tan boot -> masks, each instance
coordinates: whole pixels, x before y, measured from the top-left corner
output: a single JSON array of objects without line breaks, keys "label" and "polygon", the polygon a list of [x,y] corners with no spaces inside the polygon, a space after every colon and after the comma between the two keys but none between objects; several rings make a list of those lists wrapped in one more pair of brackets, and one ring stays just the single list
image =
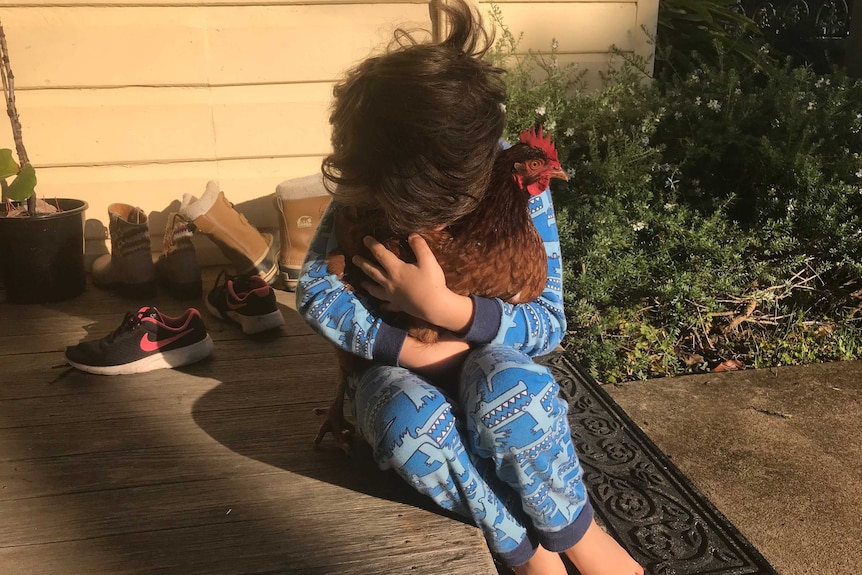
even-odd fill
[{"label": "tan boot", "polygon": [[275,204],[280,214],[279,223],[280,235],[279,275],[286,290],[295,291],[307,250],[322,216],[329,204],[331,199],[323,184],[321,176],[317,174],[310,176],[287,180],[279,184],[276,189]]},{"label": "tan boot", "polygon": [[115,203],[108,206],[111,253],[100,256],[93,262],[92,277],[93,284],[98,287],[112,290],[123,296],[135,298],[154,296],[156,287],[147,216],[140,208],[125,204]]},{"label": "tan boot", "polygon": [[240,213],[236,211],[220,190],[217,182],[209,181],[203,196],[199,199],[189,194],[184,195],[180,211],[183,217],[194,224],[195,228],[209,237],[235,267],[237,275],[257,274],[271,285],[277,278],[278,267],[274,252],[273,239],[270,234],[262,234]]},{"label": "tan boot", "polygon": [[174,297],[180,299],[190,299],[199,298],[202,294],[202,285],[201,272],[192,240],[193,234],[191,223],[178,213],[170,213],[168,219],[165,232],[163,250],[155,264],[156,279],[160,288],[165,290]]}]

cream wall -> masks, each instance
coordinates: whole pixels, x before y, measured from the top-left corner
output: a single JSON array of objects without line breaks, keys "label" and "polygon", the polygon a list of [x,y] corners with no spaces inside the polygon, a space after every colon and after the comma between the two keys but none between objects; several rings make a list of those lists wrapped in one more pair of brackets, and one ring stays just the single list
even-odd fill
[{"label": "cream wall", "polygon": [[[260,228],[277,227],[270,196],[279,180],[316,172],[329,146],[328,109],[333,83],[353,64],[385,46],[396,26],[431,28],[433,8],[425,1],[347,2],[316,0],[208,0],[204,3],[181,0],[71,0],[60,5],[52,0],[0,1],[0,9],[15,75],[17,101],[29,157],[38,170],[38,194],[88,200],[88,237],[102,240],[110,202],[138,205],[149,213],[155,250],[159,249],[167,212],[176,210],[184,193],[201,194],[208,179],[218,179],[228,198]],[[640,26],[654,30],[658,1],[523,1],[498,3],[507,26],[515,33],[524,32],[521,48],[547,51],[553,38],[558,39],[560,62],[578,62],[594,71],[605,67],[610,44],[648,56],[652,53]],[[12,142],[7,122],[0,121],[0,142]],[[484,3],[479,6],[484,15],[491,7]]]}]

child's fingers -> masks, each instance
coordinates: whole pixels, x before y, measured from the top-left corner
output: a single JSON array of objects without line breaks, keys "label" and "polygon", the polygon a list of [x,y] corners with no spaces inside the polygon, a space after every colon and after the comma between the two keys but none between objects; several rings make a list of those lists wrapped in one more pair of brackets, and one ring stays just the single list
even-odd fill
[{"label": "child's fingers", "polygon": [[418,234],[411,234],[408,238],[408,242],[416,257],[417,263],[420,265],[430,259],[436,262],[436,258],[424,238]]},{"label": "child's fingers", "polygon": [[382,269],[361,256],[354,256],[352,262],[369,278],[378,284],[382,284],[387,281],[388,277]]},{"label": "child's fingers", "polygon": [[370,295],[376,299],[382,301],[387,301],[388,293],[385,288],[381,287],[380,285],[369,281],[365,281],[360,284],[365,291]]},{"label": "child's fingers", "polygon": [[364,236],[363,241],[379,264],[388,270],[393,264],[400,262],[397,256],[389,250],[386,247],[371,236]]}]

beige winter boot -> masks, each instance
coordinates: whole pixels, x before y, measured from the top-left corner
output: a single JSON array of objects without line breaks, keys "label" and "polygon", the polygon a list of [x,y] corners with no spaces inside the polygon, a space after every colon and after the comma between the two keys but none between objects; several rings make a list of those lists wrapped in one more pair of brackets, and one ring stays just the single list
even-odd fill
[{"label": "beige winter boot", "polygon": [[169,213],[164,239],[163,250],[155,264],[155,274],[158,285],[174,297],[180,299],[190,299],[199,298],[202,294],[201,272],[192,240],[193,234],[191,223],[178,213]]},{"label": "beige winter boot", "polygon": [[271,234],[261,234],[241,213],[238,213],[220,190],[217,182],[209,181],[203,196],[199,199],[189,194],[184,195],[180,210],[180,214],[193,224],[195,228],[213,240],[223,253],[235,267],[237,275],[257,274],[271,285],[277,278],[278,269]]},{"label": "beige winter boot", "polygon": [[108,206],[111,253],[100,256],[93,262],[92,277],[93,284],[98,287],[112,290],[123,296],[135,298],[154,296],[156,287],[154,267],[152,259],[147,215],[139,208],[125,204],[115,203]]},{"label": "beige winter boot", "polygon": [[287,180],[279,184],[276,189],[275,204],[280,214],[279,223],[280,236],[279,275],[285,289],[295,291],[305,256],[313,236],[322,216],[329,204],[331,199],[324,185],[320,173],[315,175]]}]

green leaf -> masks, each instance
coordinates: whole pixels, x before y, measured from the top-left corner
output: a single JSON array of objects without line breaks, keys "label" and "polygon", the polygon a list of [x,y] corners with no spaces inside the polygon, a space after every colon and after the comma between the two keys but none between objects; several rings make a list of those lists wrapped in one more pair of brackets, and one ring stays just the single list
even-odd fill
[{"label": "green leaf", "polygon": [[0,149],[0,178],[7,178],[18,173],[19,169],[19,166],[12,156],[12,149]]},{"label": "green leaf", "polygon": [[35,171],[31,164],[25,164],[20,170],[16,178],[9,186],[7,190],[7,196],[14,201],[23,201],[33,195],[37,181]]}]

